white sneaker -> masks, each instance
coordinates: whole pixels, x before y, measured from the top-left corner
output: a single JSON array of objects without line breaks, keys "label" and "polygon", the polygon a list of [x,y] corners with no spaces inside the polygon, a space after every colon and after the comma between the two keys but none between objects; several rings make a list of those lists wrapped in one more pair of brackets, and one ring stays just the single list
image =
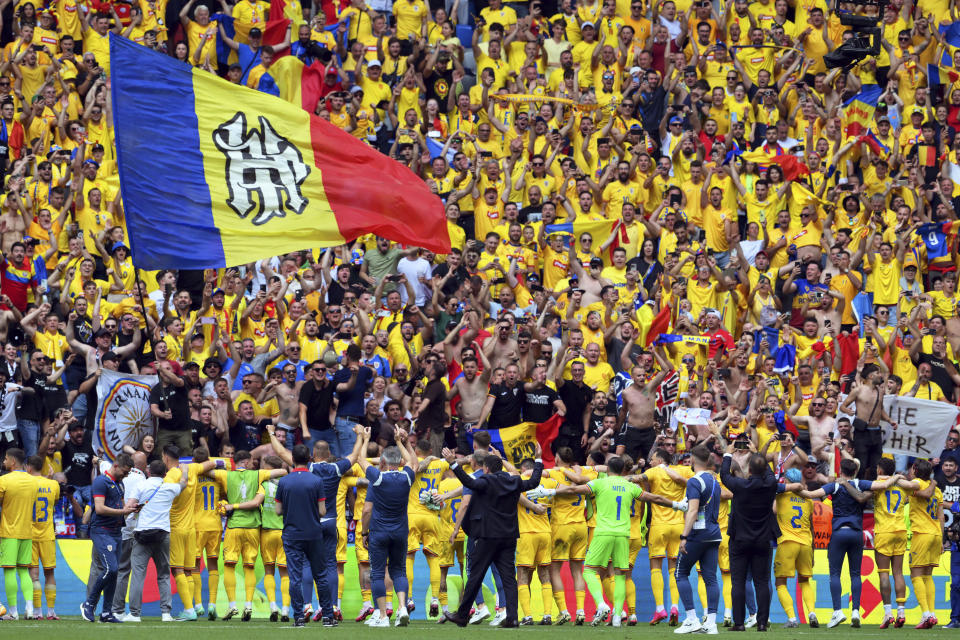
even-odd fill
[{"label": "white sneaker", "polygon": [[844,622],[847,619],[843,612],[838,610],[833,613],[830,620],[827,625],[827,628],[833,628]]},{"label": "white sneaker", "polygon": [[613,616],[611,624],[613,627],[618,628],[622,626],[622,616]]},{"label": "white sneaker", "polygon": [[701,623],[695,618],[685,618],[682,624],[678,628],[674,629],[674,634],[680,634],[699,633],[702,629]]},{"label": "white sneaker", "polygon": [[174,620],[173,616],[171,614],[167,613],[163,613],[161,617],[161,621],[164,622],[173,622]]},{"label": "white sneaker", "polygon": [[851,627],[856,628],[860,628],[861,624],[861,620],[859,610],[853,610],[851,614]]},{"label": "white sneaker", "polygon": [[468,624],[478,624],[487,618],[491,616],[488,608],[485,604],[475,611],[475,612],[471,617]]},{"label": "white sneaker", "polygon": [[506,618],[506,608],[501,608],[497,609],[493,619],[489,622],[489,626],[498,627]]},{"label": "white sneaker", "polygon": [[756,626],[757,622],[756,613],[747,617],[745,623],[745,628],[751,628]]},{"label": "white sneaker", "polygon": [[[127,613],[120,618],[124,623],[131,622],[137,623],[141,622],[141,618],[130,613]],[[163,615],[168,615],[167,613]]]},{"label": "white sneaker", "polygon": [[395,626],[400,627],[404,627],[408,626],[409,622],[409,615],[408,611],[406,607],[401,607],[398,612],[397,618],[395,622]]},{"label": "white sneaker", "polygon": [[372,615],[363,623],[368,626],[372,626],[379,621],[381,617],[379,609],[374,609]]},{"label": "white sneaker", "polygon": [[602,624],[606,619],[611,610],[609,606],[604,603],[600,603],[596,610],[595,614],[590,625],[595,627]]},{"label": "white sneaker", "polygon": [[378,617],[374,620],[371,616],[371,620],[368,624],[368,626],[373,627],[384,627],[389,628],[390,624],[389,618],[385,617]]},{"label": "white sneaker", "polygon": [[716,623],[710,624],[703,624],[700,631],[702,633],[710,635],[714,635],[718,634],[718,629]]}]

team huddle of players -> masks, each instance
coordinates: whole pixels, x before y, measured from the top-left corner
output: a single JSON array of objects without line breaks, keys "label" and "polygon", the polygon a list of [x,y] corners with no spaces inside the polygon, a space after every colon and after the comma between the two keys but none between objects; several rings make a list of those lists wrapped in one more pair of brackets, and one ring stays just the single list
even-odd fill
[{"label": "team huddle of players", "polygon": [[[643,546],[648,546],[651,582],[656,610],[649,624],[678,624],[678,593],[674,570],[684,528],[686,481],[695,475],[689,465],[677,464],[666,448],[654,449],[646,469],[633,475],[634,462],[627,456],[609,458],[604,465],[578,466],[570,449],[559,448],[555,467],[544,472],[540,487],[521,498],[518,511],[520,535],[516,559],[522,624],[534,624],[530,585],[535,569],[540,580],[543,615],[539,624],[584,624],[587,586],[598,607],[593,624],[603,622],[612,609],[603,600],[614,603],[610,623],[636,625],[636,592],[631,573]],[[186,617],[217,619],[218,561],[222,547],[227,605],[223,620],[238,616],[236,564],[243,565],[244,605],[240,620],[250,621],[256,580],[254,565],[259,554],[265,567],[264,585],[273,621],[290,619],[289,581],[281,537],[284,522],[273,507],[277,480],[291,462],[289,453],[270,431],[276,455],[255,460],[245,450],[234,453],[232,471],[211,460],[203,447],[193,451],[193,462],[182,468],[178,459],[165,459],[168,482],[180,482],[185,467],[189,478],[170,510],[170,562]],[[885,612],[882,628],[905,624],[903,561],[910,540],[909,570],[913,589],[923,613],[920,629],[935,625],[932,573],[942,549],[943,514],[942,493],[931,478],[932,466],[927,460],[916,460],[908,477],[894,473],[893,460],[881,459],[873,483],[840,477],[815,492],[806,492],[798,468],[783,472],[783,488],[774,505],[782,535],[777,544],[774,568],[778,597],[792,628],[798,619],[786,580],[797,577],[809,626],[819,626],[814,610],[812,503],[842,487],[866,500],[872,499],[875,522],[874,548]],[[56,546],[50,507],[60,495],[57,483],[41,476],[42,459],[14,449],[7,451],[0,483],[0,558],[8,588],[19,577],[29,619],[41,616],[41,595],[46,595],[47,617],[54,620]],[[416,447],[418,461],[408,503],[407,579],[413,584],[414,556],[423,552],[430,572],[430,616],[447,610],[446,575],[455,562],[464,571],[465,537],[459,526],[469,499],[444,459],[430,456],[430,441],[421,440]],[[336,496],[338,583],[333,615],[340,620],[349,518],[353,518],[363,605],[356,621],[364,621],[375,611],[370,592],[370,560],[363,541],[361,518],[369,487],[357,459],[362,454],[374,465],[381,450],[372,442],[362,453],[357,445],[340,480]],[[722,487],[718,521],[724,536],[718,559],[722,576],[725,625],[731,620],[730,560],[726,535],[731,493]],[[474,454],[462,462],[477,470],[489,448],[489,435],[477,432]],[[611,498],[592,480],[622,476],[632,485]],[[575,593],[575,610],[570,614],[560,570],[568,564]],[[534,461],[524,459],[517,469],[505,461],[507,471],[530,476]],[[315,463],[332,462],[330,450],[321,443],[314,449]],[[665,609],[663,559],[669,568],[670,613]],[[491,615],[486,605],[479,602],[471,622],[480,622]],[[202,600],[202,569],[208,572],[208,600],[205,612]],[[855,602],[851,621],[859,625],[859,603]],[[280,607],[277,603],[276,573],[280,574]],[[17,617],[14,599],[6,616]],[[45,584],[41,591],[38,572],[42,566]],[[840,623],[842,614],[831,619],[829,627]],[[491,625],[504,617],[500,607]],[[701,580],[700,601],[707,602]],[[414,593],[405,607],[412,612]]]}]

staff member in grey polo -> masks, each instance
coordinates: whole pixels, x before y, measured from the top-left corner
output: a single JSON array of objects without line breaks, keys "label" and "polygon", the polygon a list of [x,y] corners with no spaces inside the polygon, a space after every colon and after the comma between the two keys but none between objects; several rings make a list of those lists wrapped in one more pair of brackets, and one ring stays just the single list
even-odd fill
[{"label": "staff member in grey polo", "polygon": [[177,483],[164,483],[163,479],[167,472],[164,462],[157,460],[148,465],[148,478],[139,484],[135,497],[127,502],[138,508],[137,524],[134,530],[134,542],[131,554],[131,572],[129,594],[129,614],[124,618],[124,622],[139,622],[148,561],[152,558],[155,564],[162,612],[168,616],[171,611],[171,598],[169,558],[170,512],[173,501],[186,486],[189,476],[186,465],[181,465],[181,481]]}]

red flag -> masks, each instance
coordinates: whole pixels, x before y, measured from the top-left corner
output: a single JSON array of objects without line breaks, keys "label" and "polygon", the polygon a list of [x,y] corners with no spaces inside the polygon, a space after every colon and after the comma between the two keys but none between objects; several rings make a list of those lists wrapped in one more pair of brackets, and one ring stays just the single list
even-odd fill
[{"label": "red flag", "polygon": [[665,305],[653,319],[646,335],[645,346],[649,347],[661,333],[665,333],[669,328],[671,312],[669,305]]},{"label": "red flag", "polygon": [[546,421],[537,425],[536,430],[536,439],[540,444],[542,451],[541,457],[546,468],[552,468],[554,465],[554,455],[551,448],[552,442],[556,439],[560,425],[563,421],[563,416],[556,413]]},{"label": "red flag", "polygon": [[776,164],[782,168],[784,176],[784,180],[790,181],[795,180],[801,175],[809,174],[809,169],[797,156],[785,154],[772,158],[770,164]]},{"label": "red flag", "polygon": [[[854,332],[849,334],[842,334],[836,337],[833,343],[835,357],[839,356],[841,359],[841,375],[846,375],[856,370],[856,364],[859,359],[859,338],[858,333]],[[839,348],[839,354],[836,353]]]},{"label": "red flag", "polygon": [[784,419],[785,425],[785,430],[789,432],[793,435],[795,442],[799,437],[799,432],[796,426],[792,422],[789,418],[785,417]]}]

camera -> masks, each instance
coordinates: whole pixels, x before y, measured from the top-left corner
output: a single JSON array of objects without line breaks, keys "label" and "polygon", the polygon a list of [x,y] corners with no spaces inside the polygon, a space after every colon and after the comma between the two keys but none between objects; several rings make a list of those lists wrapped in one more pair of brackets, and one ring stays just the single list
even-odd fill
[{"label": "camera", "polygon": [[[852,12],[847,10],[841,11],[839,0],[834,0],[834,13],[839,16],[842,26],[852,27],[851,32],[854,36],[829,53],[822,58],[827,69],[839,67],[849,70],[853,65],[869,56],[879,56],[881,48],[880,40],[882,32],[879,25],[884,12],[884,8],[889,4],[889,0],[854,0],[853,6]],[[868,7],[876,7],[876,13],[872,15],[854,15],[853,11],[862,11]]]}]

